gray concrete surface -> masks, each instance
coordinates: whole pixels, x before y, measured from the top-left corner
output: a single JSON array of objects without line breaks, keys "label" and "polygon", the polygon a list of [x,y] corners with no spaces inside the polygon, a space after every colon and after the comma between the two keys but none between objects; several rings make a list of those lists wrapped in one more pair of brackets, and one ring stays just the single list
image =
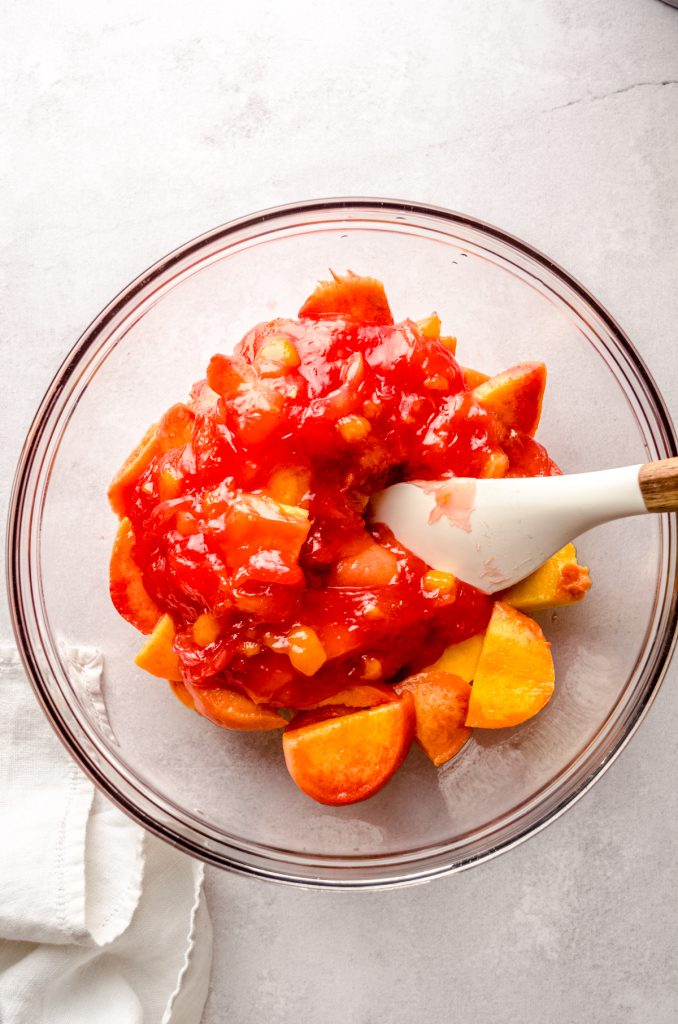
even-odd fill
[{"label": "gray concrete surface", "polygon": [[[0,339],[3,397],[0,419],[0,495],[4,509],[20,442],[38,400],[67,349],[100,307],[146,265],[189,237],[232,217],[281,202],[338,194],[382,195],[430,201],[479,216],[525,238],[563,264],[605,303],[637,344],[676,415],[678,408],[678,11],[655,0],[424,0],[416,4],[393,0],[162,3],[4,2],[0,46]],[[645,724],[618,763],[580,804],[537,838],[486,866],[418,888],[379,894],[336,895],[292,890],[209,871],[207,886],[216,939],[212,989],[203,1024],[425,1023],[429,1024],[671,1024],[677,1019],[678,665],[674,665]],[[10,628],[1,608],[0,636]]]}]

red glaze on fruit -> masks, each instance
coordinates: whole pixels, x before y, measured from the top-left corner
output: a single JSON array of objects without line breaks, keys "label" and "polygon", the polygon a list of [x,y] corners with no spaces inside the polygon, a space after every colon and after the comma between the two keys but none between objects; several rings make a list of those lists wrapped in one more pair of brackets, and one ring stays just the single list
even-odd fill
[{"label": "red glaze on fruit", "polygon": [[[497,464],[514,476],[558,472],[540,444],[513,430],[476,400],[451,349],[434,336],[426,337],[412,319],[394,325],[382,286],[372,280],[348,276],[319,287],[302,308],[301,319],[279,319],[253,327],[231,355],[215,355],[187,405],[173,406],[133,457],[115,487],[116,510],[130,519],[136,540],[134,555],[153,606],[171,615],[176,631],[174,645],[187,684],[225,687],[269,707],[307,708],[369,680],[390,681],[432,664],[446,647],[484,630],[493,602],[461,581],[452,595],[423,585],[428,566],[401,546],[386,528],[370,526],[365,514],[371,494],[399,480],[497,474]],[[192,628],[196,618],[209,612],[220,625],[214,639],[198,644]]]}]

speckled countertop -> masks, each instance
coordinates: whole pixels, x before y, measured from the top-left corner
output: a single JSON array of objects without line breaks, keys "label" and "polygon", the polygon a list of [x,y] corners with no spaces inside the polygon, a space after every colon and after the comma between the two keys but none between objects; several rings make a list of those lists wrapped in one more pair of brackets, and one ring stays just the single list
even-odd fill
[{"label": "speckled countertop", "polygon": [[[499,225],[545,251],[586,284],[623,324],[660,384],[674,417],[678,410],[678,11],[655,0],[424,0],[420,4],[382,0],[161,3],[5,2],[0,50],[0,209],[0,347],[4,398],[0,426],[0,494],[6,507],[11,473],[34,408],[66,350],[101,306],[145,266],[189,237],[240,214],[295,199],[346,194],[410,198],[449,206]],[[421,887],[378,894],[336,894],[288,889],[208,870],[207,890],[215,933],[215,962],[204,1023],[443,1024],[673,1024],[678,1018],[678,785],[678,665],[674,665],[642,728],[617,764],[575,808],[530,842],[483,867]],[[2,607],[0,636],[10,630]]]}]

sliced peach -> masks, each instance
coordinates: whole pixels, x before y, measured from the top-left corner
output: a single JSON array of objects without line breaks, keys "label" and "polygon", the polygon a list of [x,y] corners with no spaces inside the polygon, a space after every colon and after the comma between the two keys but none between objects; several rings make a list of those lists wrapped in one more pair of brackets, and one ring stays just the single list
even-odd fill
[{"label": "sliced peach", "polygon": [[242,493],[227,508],[224,533],[225,555],[229,568],[237,569],[248,563],[251,558],[261,551],[280,551],[292,562],[296,561],[310,529],[309,513],[301,507],[285,505],[263,495]]},{"label": "sliced peach", "polygon": [[415,726],[414,703],[408,692],[399,699],[360,711],[325,719],[300,727],[291,724],[283,735],[283,751],[290,775],[302,791],[320,803],[332,805],[348,804],[367,799],[384,786],[404,760],[412,741]]},{"label": "sliced peach", "polygon": [[472,390],[490,379],[488,375],[469,367],[461,367],[462,373],[466,387]]},{"label": "sliced peach", "polygon": [[458,339],[454,336],[447,336],[441,335],[439,339],[440,343],[453,355],[456,355],[457,343]]},{"label": "sliced peach", "polygon": [[429,341],[434,341],[440,339],[441,321],[438,315],[434,312],[429,316],[415,322],[417,327],[424,338]]},{"label": "sliced peach", "polygon": [[448,647],[434,664],[428,668],[432,670],[438,670],[458,676],[470,683],[473,679],[480,656],[484,640],[484,633],[480,633],[465,640]]},{"label": "sliced peach", "polygon": [[[253,381],[255,375],[251,366],[241,357],[216,353],[211,359],[207,369],[206,384],[209,391],[214,394],[230,400],[235,399],[245,385]],[[201,391],[201,396],[205,392]]]},{"label": "sliced peach", "polygon": [[127,506],[127,496],[131,488],[159,452],[156,435],[156,424],[153,424],[147,431],[139,443],[127,458],[113,479],[108,490],[108,497],[111,508],[120,518],[126,514]]},{"label": "sliced peach", "polygon": [[150,634],[162,614],[160,610],[145,589],[142,574],[133,557],[135,537],[131,522],[128,518],[123,518],[119,526],[114,543],[110,563],[110,592],[112,601],[119,614],[144,634]]},{"label": "sliced peach", "polygon": [[318,708],[335,705],[341,705],[345,707],[366,708],[387,702],[395,699],[395,692],[393,688],[384,684],[373,683],[369,684],[361,684],[338,692],[312,706]]},{"label": "sliced peach", "polygon": [[164,614],[157,622],[150,636],[135,658],[135,663],[147,672],[153,675],[167,680],[178,681],[182,680],[180,660],[173,647],[175,632],[173,621],[169,615]]},{"label": "sliced peach", "polygon": [[350,317],[362,323],[393,325],[393,319],[383,285],[379,280],[368,276],[359,276],[349,271],[345,276],[332,273],[333,280],[329,281],[321,281],[299,310],[299,317],[318,320],[336,317]]},{"label": "sliced peach", "polygon": [[179,701],[190,709],[195,710],[195,705],[190,693],[183,682],[173,680],[169,680],[169,684],[172,691]]},{"label": "sliced peach", "polygon": [[499,420],[508,428],[523,432],[531,436],[535,433],[540,419],[542,401],[546,380],[546,366],[541,363],[523,363],[507,370],[474,387],[472,394],[476,401],[484,408],[495,413]]},{"label": "sliced peach", "polygon": [[551,698],[554,688],[554,668],[549,645],[537,623],[505,603],[495,602],[475,674],[466,722],[468,727],[501,728],[517,725],[538,713]]},{"label": "sliced peach", "polygon": [[460,751],[471,735],[471,729],[465,725],[471,691],[471,685],[459,676],[436,670],[428,670],[408,678],[395,687],[397,694],[410,692],[414,700],[416,723],[415,738],[434,765],[438,766],[448,761]]},{"label": "sliced peach", "polygon": [[522,611],[534,611],[573,604],[582,600],[591,586],[588,568],[578,564],[576,550],[573,544],[568,544],[553,555],[538,569],[530,575],[501,594],[502,601]]},{"label": "sliced peach", "polygon": [[184,403],[176,403],[167,410],[161,418],[157,425],[156,436],[159,449],[164,453],[176,448],[182,448],[190,442],[192,435],[196,417],[195,411]]},{"label": "sliced peach", "polygon": [[278,712],[262,704],[256,704],[250,698],[239,692],[226,688],[202,688],[190,686],[189,691],[197,711],[215,724],[223,728],[240,731],[268,731],[285,727],[288,723]]}]

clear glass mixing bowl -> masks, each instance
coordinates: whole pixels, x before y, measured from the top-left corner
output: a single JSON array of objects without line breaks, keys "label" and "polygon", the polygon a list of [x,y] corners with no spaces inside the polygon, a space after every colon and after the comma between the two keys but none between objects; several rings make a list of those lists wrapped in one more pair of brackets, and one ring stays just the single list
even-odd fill
[{"label": "clear glass mixing bowl", "polygon": [[[416,881],[479,863],[534,833],[572,804],[609,764],[636,728],[658,688],[671,651],[675,627],[676,528],[673,516],[640,517],[599,528],[581,539],[580,560],[591,566],[595,586],[583,605],[544,615],[542,624],[554,647],[557,693],[546,710],[521,728],[476,734],[456,760],[436,771],[416,748],[387,788],[366,803],[336,809],[315,804],[296,789],[284,768],[279,735],[223,732],[182,706],[163,682],[148,677],[132,664],[140,636],[115,613],[108,595],[108,558],[116,525],[105,494],[113,473],[150,423],[202,376],[213,352],[228,350],[255,321],[292,314],[328,267],[376,275],[385,282],[396,318],[440,312],[445,330],[459,337],[459,361],[492,373],[523,360],[545,360],[550,379],[539,436],[566,472],[594,469],[676,455],[676,437],[658,389],[628,339],[600,304],[558,267],[523,243],[473,219],[443,210],[394,201],[350,199],[308,202],[261,213],[220,227],[178,249],[135,280],[93,322],[64,362],[38,411],[21,455],[11,504],[8,537],[9,596],[19,648],[41,704],[66,747],[101,789],[144,826],[197,857],[234,870],[283,881],[337,888],[375,887]],[[111,730],[106,730],[64,655],[64,645],[94,645],[104,653],[104,696]]]}]

